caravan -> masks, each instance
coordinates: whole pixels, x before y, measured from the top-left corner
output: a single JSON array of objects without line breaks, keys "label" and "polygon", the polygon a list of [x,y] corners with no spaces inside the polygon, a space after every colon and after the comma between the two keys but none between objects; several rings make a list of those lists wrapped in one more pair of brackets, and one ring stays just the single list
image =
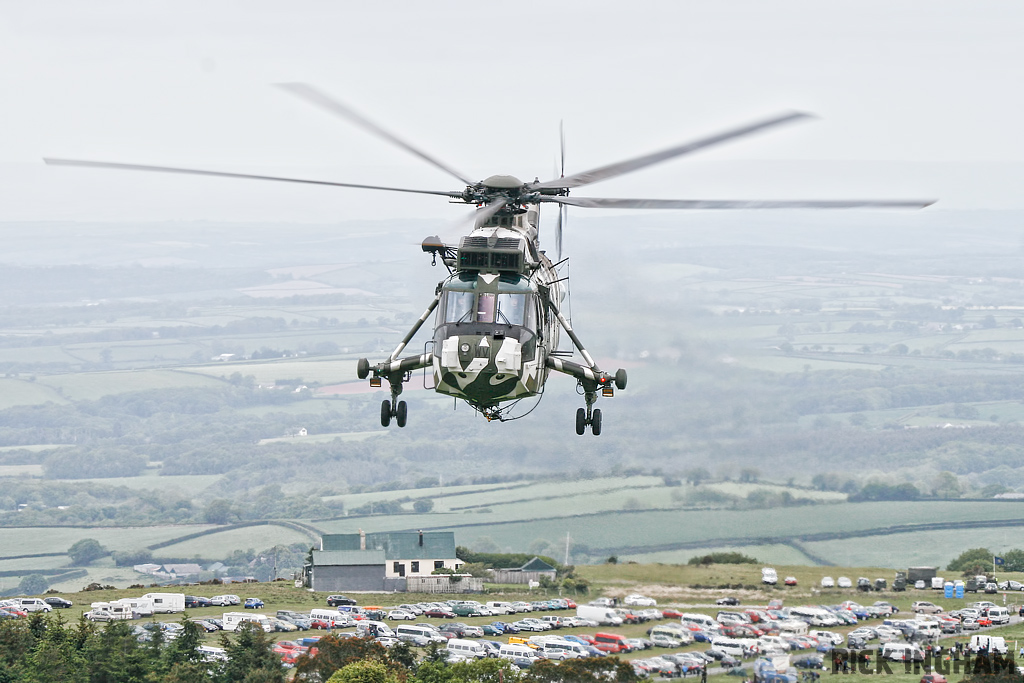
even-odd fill
[{"label": "caravan", "polygon": [[152,601],[154,613],[176,613],[185,611],[185,597],[183,593],[149,593],[142,596],[143,599],[148,599]]},{"label": "caravan", "polygon": [[117,602],[95,602],[90,605],[92,609],[83,615],[87,619],[94,622],[99,621],[109,621],[128,620],[133,618],[132,610]]},{"label": "caravan", "polygon": [[139,618],[154,615],[154,606],[152,601],[146,598],[124,598],[115,601],[131,611],[133,618]]},{"label": "caravan", "polygon": [[247,613],[229,612],[223,614],[223,630],[228,631],[236,631],[242,624],[247,622],[256,624],[262,628],[267,633],[274,631],[269,619],[266,615],[258,613]]}]

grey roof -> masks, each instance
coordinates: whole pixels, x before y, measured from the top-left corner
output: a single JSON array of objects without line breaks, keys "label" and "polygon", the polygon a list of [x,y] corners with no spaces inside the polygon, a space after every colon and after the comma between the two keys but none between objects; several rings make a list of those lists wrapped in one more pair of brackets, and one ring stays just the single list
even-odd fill
[{"label": "grey roof", "polygon": [[[383,551],[387,560],[448,559],[456,559],[454,532],[422,532],[422,545],[420,545],[420,532],[393,532],[369,533],[365,535],[367,551],[374,549]],[[323,535],[322,540],[324,551],[360,551],[360,534],[339,534]]]},{"label": "grey roof", "polygon": [[313,566],[341,565],[345,566],[362,565],[384,565],[386,561],[385,553],[381,550],[370,550],[362,551],[358,550],[345,550],[325,551],[313,550]]},{"label": "grey roof", "polygon": [[539,557],[535,557],[520,568],[522,571],[533,572],[552,571],[556,571],[555,567],[542,560]]},{"label": "grey roof", "polygon": [[200,565],[193,563],[187,563],[183,564],[164,564],[162,569],[166,572],[180,575],[183,574],[198,574],[202,571]]}]

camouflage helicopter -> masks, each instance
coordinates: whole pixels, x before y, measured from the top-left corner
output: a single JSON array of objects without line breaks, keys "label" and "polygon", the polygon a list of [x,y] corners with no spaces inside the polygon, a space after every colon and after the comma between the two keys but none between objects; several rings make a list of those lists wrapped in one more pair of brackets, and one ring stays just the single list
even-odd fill
[{"label": "camouflage helicopter", "polygon": [[[399,398],[413,371],[430,368],[435,391],[463,400],[489,420],[519,419],[510,412],[520,399],[542,395],[551,370],[575,378],[586,405],[576,411],[576,433],[602,433],[602,410],[593,407],[599,396],[610,397],[627,386],[627,373],[620,368],[613,375],[601,369],[579,339],[561,309],[567,291],[560,276],[562,234],[567,208],[720,210],[725,209],[848,209],[857,208],[918,209],[932,204],[932,200],[714,200],[569,197],[570,191],[755,133],[809,118],[808,113],[788,112],[659,151],[568,176],[564,174],[565,146],[561,137],[561,175],[553,180],[525,182],[511,175],[494,175],[477,182],[386,130],[321,91],[303,83],[281,84],[283,89],[390,142],[459,180],[466,187],[455,191],[437,191],[125,163],[45,158],[47,164],[277,181],[444,196],[454,203],[475,204],[471,231],[452,246],[434,235],[423,240],[421,249],[446,266],[449,275],[438,284],[432,301],[386,360],[373,364],[365,357],[357,362],[357,377],[378,388],[387,380],[392,398],[381,401],[381,425],[407,426],[408,404]],[[554,233],[556,258],[553,262],[539,244],[540,205],[557,204],[558,212]],[[401,353],[435,311],[434,332],[423,353],[403,357]],[[570,361],[574,351],[558,349],[561,332],[568,336],[584,363]]]}]

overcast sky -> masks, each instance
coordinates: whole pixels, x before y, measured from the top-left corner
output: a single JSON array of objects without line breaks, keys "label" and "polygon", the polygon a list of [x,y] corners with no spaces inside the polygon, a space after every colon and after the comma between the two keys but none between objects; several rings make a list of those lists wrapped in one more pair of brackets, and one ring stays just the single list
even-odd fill
[{"label": "overcast sky", "polygon": [[560,119],[566,123],[569,173],[624,158],[792,108],[815,113],[819,118],[576,191],[577,195],[703,198],[938,197],[942,208],[1024,208],[1024,138],[1023,134],[1024,2],[860,0],[545,1],[490,2],[446,0],[424,2],[143,0],[78,2],[0,0],[0,220],[200,220],[329,221],[420,216],[451,221],[466,211],[437,198],[268,183],[45,167],[39,159],[50,156],[173,165],[459,191],[459,181],[271,86],[298,80],[320,87],[474,178],[508,172],[525,180],[554,174]]}]

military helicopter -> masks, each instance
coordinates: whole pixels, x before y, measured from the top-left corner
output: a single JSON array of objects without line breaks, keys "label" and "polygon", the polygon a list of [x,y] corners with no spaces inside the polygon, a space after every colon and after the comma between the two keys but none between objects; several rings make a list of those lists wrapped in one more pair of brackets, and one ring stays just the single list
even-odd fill
[{"label": "military helicopter", "polygon": [[[613,375],[601,369],[582,343],[561,309],[566,296],[565,279],[560,277],[562,234],[567,208],[720,210],[727,209],[919,209],[934,203],[930,200],[788,200],[784,201],[603,198],[569,196],[571,190],[616,177],[742,137],[810,118],[806,113],[788,112],[641,156],[565,176],[565,143],[561,135],[561,175],[553,180],[525,182],[511,175],[494,175],[476,182],[310,85],[298,83],[281,84],[282,89],[393,144],[461,181],[464,190],[437,191],[125,163],[47,158],[46,164],[277,181],[442,196],[454,202],[476,206],[470,232],[452,246],[433,235],[422,241],[422,250],[447,267],[448,276],[439,283],[430,304],[386,360],[373,364],[365,357],[357,362],[357,377],[378,388],[387,380],[392,398],[381,401],[381,426],[407,426],[408,404],[399,398],[413,371],[431,368],[434,391],[461,399],[490,421],[518,419],[510,410],[522,399],[542,395],[551,370],[574,377],[586,405],[576,410],[576,434],[602,434],[602,412],[594,406],[599,396],[610,397],[627,386],[627,373],[620,368]],[[554,233],[556,258],[553,262],[539,242],[540,206],[551,203],[559,207]],[[434,332],[423,353],[403,357],[401,353],[435,311]],[[584,363],[568,360],[574,352],[558,348],[562,331],[568,336]]]}]

